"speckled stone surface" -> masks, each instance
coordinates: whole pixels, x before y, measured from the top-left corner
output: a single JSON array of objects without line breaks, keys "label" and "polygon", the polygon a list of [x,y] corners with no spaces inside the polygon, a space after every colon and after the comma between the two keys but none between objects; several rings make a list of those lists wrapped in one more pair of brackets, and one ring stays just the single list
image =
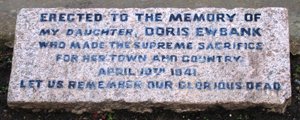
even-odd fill
[{"label": "speckled stone surface", "polygon": [[[154,8],[140,9],[136,8],[118,9],[71,9],[57,8],[49,9],[35,8],[22,9],[18,15],[16,29],[16,39],[14,49],[13,64],[8,95],[8,104],[12,107],[57,109],[62,108],[76,112],[93,111],[109,111],[115,109],[128,109],[134,111],[149,111],[153,107],[161,107],[178,111],[192,111],[203,110],[210,107],[219,106],[229,109],[237,109],[255,106],[261,106],[273,109],[278,112],[283,112],[291,96],[289,48],[288,15],[287,10],[283,8],[268,8],[254,9],[238,8],[234,9],[212,8],[200,8],[196,9],[180,8]],[[205,21],[194,21],[194,17],[183,19],[191,22],[169,21],[171,15],[184,14],[188,16],[201,15],[216,15],[214,20],[210,22],[206,17],[200,18]],[[158,21],[143,21],[138,21],[135,13],[159,13]],[[145,35],[146,28],[158,28],[164,28],[164,35]],[[111,14],[128,14],[128,21],[122,22],[118,21],[113,22]],[[102,35],[96,34],[103,29],[115,29],[121,33],[127,34]],[[244,16],[248,13],[254,14],[261,13],[256,22],[246,22]],[[41,29],[59,30],[56,34],[43,35]],[[251,32],[250,36],[241,34],[241,28],[249,28]],[[79,34],[78,29],[95,30],[90,34]],[[151,68],[156,74],[140,74],[147,68]],[[171,75],[174,69],[182,69],[183,75]],[[208,35],[207,30],[217,28],[216,36]],[[152,45],[157,45],[150,48],[138,48],[147,42]],[[51,42],[52,47],[42,48],[42,43]],[[176,43],[186,45],[185,48],[176,48]],[[135,57],[137,61],[128,61],[128,56]],[[120,43],[122,48],[116,48],[113,43]],[[113,70],[121,71],[123,73],[107,73]],[[221,28],[232,32],[221,33]],[[79,13],[84,15],[82,20],[78,17]],[[73,14],[68,21],[67,14]],[[96,14],[101,14],[101,22],[99,16],[95,18]],[[91,14],[91,18],[87,18],[86,14]],[[207,59],[213,56],[215,60]],[[60,15],[65,17],[58,19]],[[74,30],[71,35],[70,29]],[[228,19],[233,15],[232,20]]]}]

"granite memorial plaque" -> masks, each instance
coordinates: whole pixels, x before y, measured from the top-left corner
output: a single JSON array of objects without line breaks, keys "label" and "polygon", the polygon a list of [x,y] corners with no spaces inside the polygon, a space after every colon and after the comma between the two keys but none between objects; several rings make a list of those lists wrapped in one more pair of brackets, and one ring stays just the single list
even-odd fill
[{"label": "granite memorial plaque", "polygon": [[12,107],[57,109],[62,108],[79,112],[99,110],[100,111],[109,111],[115,109],[127,109],[135,111],[147,111],[154,107],[161,107],[178,111],[197,111],[216,106],[221,106],[228,109],[237,109],[255,106],[262,106],[279,112],[283,112],[291,96],[288,19],[287,8],[262,8],[258,9],[240,8],[233,9],[215,8],[201,8],[197,9],[181,8],[148,8],[104,9],[100,8],[84,9],[44,8],[27,8],[21,10],[17,18],[16,37],[14,48],[13,63],[8,95],[8,104]]}]

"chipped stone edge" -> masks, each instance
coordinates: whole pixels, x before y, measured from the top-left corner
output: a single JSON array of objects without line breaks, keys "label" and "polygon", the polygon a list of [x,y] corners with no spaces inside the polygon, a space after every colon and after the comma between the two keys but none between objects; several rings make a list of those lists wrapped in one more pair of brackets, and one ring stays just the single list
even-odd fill
[{"label": "chipped stone edge", "polygon": [[267,109],[267,111],[272,112],[284,113],[287,107],[287,106],[291,104],[291,97],[287,99],[286,98],[285,103],[281,104],[259,103],[259,104],[248,102],[236,103],[228,102],[224,103],[208,104],[196,104],[198,103],[191,104],[173,103],[167,102],[159,103],[155,103],[148,101],[147,102],[131,103],[120,100],[121,101],[115,101],[107,100],[104,102],[99,103],[91,102],[71,102],[67,103],[57,102],[34,102],[8,101],[8,106],[12,108],[20,108],[36,110],[42,109],[51,111],[61,109],[72,112],[72,113],[81,114],[84,112],[112,112],[115,110],[119,110],[126,109],[130,111],[143,113],[146,112],[151,112],[155,108],[161,108],[171,110],[179,113],[183,112],[187,112],[204,111],[204,110],[220,108],[221,107],[228,110],[235,110],[248,108],[255,107],[262,107]]}]

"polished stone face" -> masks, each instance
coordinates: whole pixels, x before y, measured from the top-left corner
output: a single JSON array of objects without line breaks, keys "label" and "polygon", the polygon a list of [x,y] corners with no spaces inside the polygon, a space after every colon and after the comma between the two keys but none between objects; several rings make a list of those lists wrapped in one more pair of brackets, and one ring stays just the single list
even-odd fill
[{"label": "polished stone face", "polygon": [[11,107],[36,108],[60,108],[71,109],[75,111],[83,111],[121,109],[128,109],[136,111],[146,111],[151,107],[163,107],[179,111],[190,111],[201,110],[218,105],[231,109],[237,109],[260,105],[280,112],[284,110],[291,96],[289,48],[287,10],[283,8],[267,8],[255,9],[239,8],[235,9],[209,8],[190,9],[186,8],[153,8],[141,9],[137,8],[117,9],[68,9],[59,8],[55,9],[22,9],[18,15],[16,31],[16,39],[14,50],[13,64],[9,88],[8,103]]}]

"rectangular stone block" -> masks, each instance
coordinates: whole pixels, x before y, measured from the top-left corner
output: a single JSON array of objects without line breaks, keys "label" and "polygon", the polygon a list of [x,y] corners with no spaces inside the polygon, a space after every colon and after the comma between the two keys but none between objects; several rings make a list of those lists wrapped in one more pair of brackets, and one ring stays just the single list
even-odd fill
[{"label": "rectangular stone block", "polygon": [[127,109],[135,111],[148,111],[155,107],[161,107],[178,111],[197,111],[217,106],[221,106],[227,109],[238,109],[256,106],[261,106],[272,109],[278,112],[283,112],[291,96],[289,48],[288,15],[286,8],[262,8],[258,9],[240,8],[233,9],[213,8],[200,8],[196,9],[182,8],[148,8],[104,9],[100,8],[86,9],[44,8],[27,8],[21,10],[17,19],[15,44],[12,69],[8,95],[8,104],[12,107],[57,109],[62,108],[76,112],[93,111],[109,111],[115,109]]}]

